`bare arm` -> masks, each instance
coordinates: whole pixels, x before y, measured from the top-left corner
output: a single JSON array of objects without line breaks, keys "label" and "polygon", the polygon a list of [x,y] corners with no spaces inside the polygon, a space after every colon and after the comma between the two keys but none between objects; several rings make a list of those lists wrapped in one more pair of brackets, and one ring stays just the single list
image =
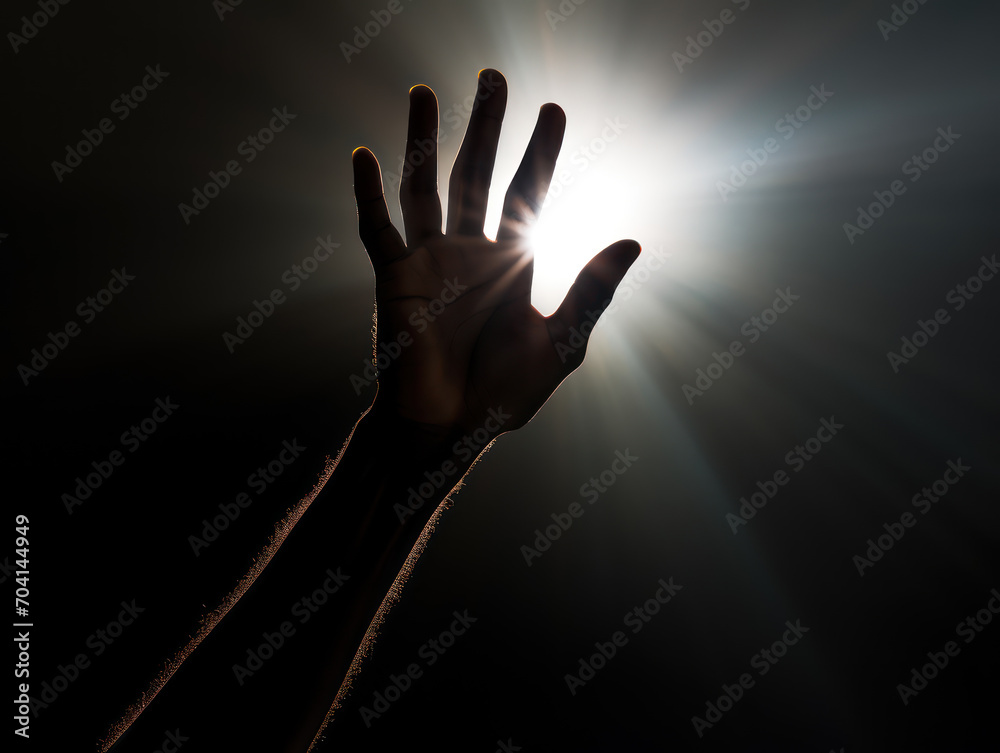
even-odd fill
[{"label": "bare arm", "polygon": [[[377,161],[364,147],[353,154],[360,234],[374,268],[377,311],[376,356],[380,367],[378,396],[359,422],[325,485],[293,511],[255,567],[174,665],[174,670],[200,642],[205,644],[156,700],[162,710],[143,717],[150,729],[168,727],[180,707],[200,709],[223,692],[238,695],[242,718],[264,716],[276,724],[265,729],[236,729],[205,712],[195,726],[223,730],[228,747],[249,740],[259,749],[305,749],[329,712],[356,650],[391,585],[399,585],[430,533],[432,515],[493,438],[526,424],[557,387],[583,360],[586,348],[569,346],[571,336],[609,304],[615,288],[640,251],[635,241],[619,241],[601,252],[583,269],[558,311],[546,318],[530,305],[532,259],[523,239],[545,197],[562,140],[565,118],[556,104],[543,106],[522,162],[507,193],[496,242],[483,235],[487,198],[506,100],[506,82],[496,70],[481,71],[476,106],[451,176],[448,222],[443,232],[436,163],[437,99],[424,85],[411,88],[406,166],[400,192],[407,242],[390,223]],[[236,686],[234,666],[268,634],[279,644],[268,664]],[[325,605],[299,622],[295,601],[336,580],[338,584]]]}]

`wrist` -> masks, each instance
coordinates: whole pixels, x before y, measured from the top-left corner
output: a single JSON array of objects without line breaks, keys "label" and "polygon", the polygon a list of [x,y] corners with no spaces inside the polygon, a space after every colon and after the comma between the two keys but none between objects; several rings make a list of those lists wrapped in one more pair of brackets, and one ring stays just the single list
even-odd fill
[{"label": "wrist", "polygon": [[342,461],[356,467],[359,462],[367,466],[366,474],[379,486],[377,518],[391,520],[394,525],[422,528],[440,502],[453,490],[491,443],[503,432],[502,427],[509,416],[500,409],[492,411],[482,427],[466,432],[460,428],[431,425],[404,419],[376,400],[356,426]]}]

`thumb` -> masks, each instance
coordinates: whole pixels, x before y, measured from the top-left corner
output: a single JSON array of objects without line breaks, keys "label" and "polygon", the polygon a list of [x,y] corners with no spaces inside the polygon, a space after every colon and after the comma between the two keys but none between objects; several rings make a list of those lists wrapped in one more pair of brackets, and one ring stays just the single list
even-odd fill
[{"label": "thumb", "polygon": [[[547,320],[554,345],[562,344],[570,349],[572,357],[563,359],[574,369],[582,363],[590,333],[600,316],[610,303],[616,288],[633,262],[638,258],[641,248],[639,243],[633,240],[621,240],[609,246],[596,255],[579,274],[558,309]],[[568,343],[575,330],[576,334],[576,343]],[[582,335],[583,341],[582,346],[578,341]],[[564,353],[566,349],[556,348]]]}]

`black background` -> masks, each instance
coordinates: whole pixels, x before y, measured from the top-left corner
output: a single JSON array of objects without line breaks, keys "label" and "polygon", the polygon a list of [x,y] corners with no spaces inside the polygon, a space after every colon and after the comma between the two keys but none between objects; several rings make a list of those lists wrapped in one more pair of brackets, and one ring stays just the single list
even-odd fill
[{"label": "black background", "polygon": [[[365,704],[463,609],[478,622],[368,731],[352,707],[343,730],[345,749],[380,750],[429,743],[442,749],[492,751],[509,738],[525,750],[995,750],[1000,626],[989,625],[906,707],[895,689],[989,599],[998,578],[996,331],[1000,282],[990,281],[897,375],[885,358],[997,249],[996,9],[990,3],[928,2],[886,40],[876,24],[893,13],[889,3],[752,3],[694,64],[679,73],[671,55],[730,3],[585,2],[552,29],[545,14],[552,4],[412,2],[350,63],[338,47],[383,4],[245,1],[220,20],[211,3],[69,3],[18,51],[5,46],[5,165],[0,223],[5,305],[8,520],[24,512],[31,520],[32,695],[83,651],[93,664],[33,720],[27,750],[88,750],[248,567],[281,513],[307,491],[374,394],[356,395],[348,380],[370,353],[372,274],[357,234],[349,153],[364,143],[390,168],[403,147],[408,86],[427,82],[444,106],[472,94],[477,70],[494,66],[508,75],[510,112],[542,104],[519,94],[542,81],[547,91],[587,92],[597,123],[618,113],[616,91],[639,91],[648,110],[624,111],[638,126],[624,137],[650,161],[629,168],[649,181],[629,187],[654,206],[671,178],[669,154],[703,155],[703,173],[685,176],[683,213],[696,232],[679,237],[667,213],[650,212],[631,235],[648,248],[664,244],[691,266],[654,275],[593,338],[587,361],[524,430],[503,437],[471,475],[391,619],[354,699]],[[824,82],[836,95],[751,185],[723,204],[714,188],[748,147],[760,146],[776,119]],[[830,415],[846,427],[735,537],[724,518]],[[586,687],[571,696],[563,679],[669,576],[684,588]],[[842,227],[947,125],[962,137],[864,236],[849,244]],[[220,337],[312,250],[318,235],[340,243],[337,252],[232,355]],[[689,405],[681,390],[786,285],[802,297],[709,391]],[[188,225],[177,210],[276,108],[287,107],[296,119]],[[579,496],[579,487],[626,449],[641,459],[529,569],[519,548]],[[293,437],[308,450],[197,558],[188,539]],[[797,618],[810,632],[701,739],[690,722]],[[61,183],[50,165],[157,63],[169,77]],[[63,496],[166,396],[181,407],[82,505],[67,515]],[[908,508],[918,524],[861,578],[851,560]],[[82,324],[81,334],[26,385],[16,369],[71,319]],[[959,457],[973,469],[924,517],[909,501]],[[74,311],[122,266],[137,279],[88,325]],[[100,657],[87,638],[115,618],[124,599],[145,609]],[[16,32],[38,6],[20,0],[4,8],[2,30]],[[607,76],[589,81],[568,60],[589,59]],[[701,124],[676,134],[656,130],[670,119]],[[458,148],[458,134],[442,150],[442,173]],[[504,134],[509,150],[522,150],[526,133]],[[220,716],[239,717],[231,699],[218,698]],[[191,740],[183,749],[204,750],[219,741]]]}]

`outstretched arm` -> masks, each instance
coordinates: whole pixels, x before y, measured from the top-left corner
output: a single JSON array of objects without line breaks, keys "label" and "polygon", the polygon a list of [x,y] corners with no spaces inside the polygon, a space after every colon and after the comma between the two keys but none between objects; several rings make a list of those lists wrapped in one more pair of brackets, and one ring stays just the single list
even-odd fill
[{"label": "outstretched arm", "polygon": [[[378,622],[394,598],[385,592],[400,585],[429,535],[437,508],[493,439],[528,422],[561,382],[583,361],[586,346],[572,347],[569,340],[609,304],[615,288],[640,251],[635,241],[620,241],[602,251],[583,269],[558,311],[545,318],[530,303],[533,261],[524,239],[546,195],[566,123],[558,105],[543,105],[525,154],[506,195],[496,242],[483,235],[487,201],[506,98],[506,82],[497,70],[481,70],[476,104],[451,176],[447,227],[442,231],[442,211],[437,188],[437,99],[425,85],[411,88],[406,161],[400,191],[406,242],[389,220],[377,159],[363,147],[353,154],[360,234],[374,269],[377,316],[375,357],[379,365],[378,396],[358,424],[328,478],[279,525],[274,539],[228,601],[212,614],[196,637],[168,668],[166,679],[184,662],[184,669],[169,686],[159,681],[123,722],[126,728],[157,692],[161,696],[144,716],[145,727],[157,730],[176,724],[181,708],[204,715],[193,727],[224,725],[227,746],[243,733],[258,748],[304,748],[347,689],[340,684],[373,617]],[[260,673],[237,684],[233,670],[265,634],[286,622],[293,628]],[[211,711],[216,694],[238,695],[241,717],[272,720],[265,728],[228,726]],[[338,584],[328,603],[300,623],[293,610],[297,601],[333,580]],[[205,644],[189,661],[184,660],[199,643]]]},{"label": "outstretched arm", "polygon": [[[375,357],[380,366],[378,393],[373,407],[395,421],[431,436],[447,437],[438,457],[451,456],[408,491],[405,506],[395,503],[396,510],[406,516],[409,504],[420,505],[419,490],[429,490],[441,478],[460,478],[466,468],[456,455],[478,454],[486,439],[525,425],[558,386],[583,360],[586,347],[570,347],[569,338],[608,306],[615,289],[640,250],[635,241],[620,241],[601,252],[581,272],[558,311],[545,318],[530,303],[533,259],[525,241],[547,193],[563,137],[566,117],[556,104],[543,105],[521,163],[506,194],[495,242],[485,237],[484,226],[490,185],[507,96],[506,81],[497,70],[480,71],[476,104],[450,179],[447,227],[442,233],[442,213],[437,183],[438,104],[433,91],[424,85],[411,88],[406,156],[400,190],[406,242],[390,221],[376,157],[363,147],[353,153],[360,233],[375,272],[377,316]],[[317,748],[374,637],[369,632],[315,742]],[[413,564],[430,532],[425,530],[406,566]],[[372,623],[379,623],[394,600],[391,593]]]}]

